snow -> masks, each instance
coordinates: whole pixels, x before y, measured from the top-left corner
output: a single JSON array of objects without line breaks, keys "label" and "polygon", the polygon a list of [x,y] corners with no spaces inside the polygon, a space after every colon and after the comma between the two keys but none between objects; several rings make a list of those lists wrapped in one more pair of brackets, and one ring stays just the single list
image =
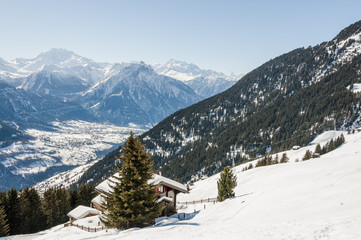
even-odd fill
[{"label": "snow", "polygon": [[167,184],[165,185],[170,186],[180,191],[184,192],[188,192],[186,187],[185,185],[173,180],[162,176],[157,174],[154,174],[151,182],[155,185],[162,184]]},{"label": "snow", "polygon": [[[360,93],[361,91],[361,83],[356,83],[354,84],[353,85],[353,89],[350,90],[354,93]],[[348,86],[347,89],[350,89],[351,86]]]},{"label": "snow", "polygon": [[[156,185],[161,184],[165,184],[174,188],[182,192],[187,192],[187,190],[186,186],[178,182],[168,178],[161,176],[157,174],[153,174],[153,178],[149,180],[149,183]],[[117,181],[118,180],[112,177],[111,177],[105,180],[95,187],[95,189],[101,192],[108,193],[111,191],[111,187],[109,187],[115,183],[112,183]],[[114,176],[118,178],[120,177],[119,173],[118,172],[113,175]]]},{"label": "snow", "polygon": [[80,205],[81,206],[78,206],[67,214],[67,216],[72,218],[75,219],[79,219],[83,218],[89,214],[96,214],[98,215],[102,213],[98,210],[94,208],[89,207]]},{"label": "snow", "polygon": [[87,164],[82,165],[73,169],[57,174],[49,178],[34,185],[34,188],[40,193],[44,193],[47,189],[57,187],[63,187],[67,189],[68,188],[74,183],[78,181],[86,170],[88,169],[100,159],[97,159]]},{"label": "snow", "polygon": [[[361,160],[361,132],[345,136],[346,142],[337,149],[318,158],[302,162],[292,162],[256,168],[245,171],[241,171],[246,164],[235,167],[233,171],[237,174],[238,184],[235,190],[236,197],[220,203],[207,203],[192,205],[177,205],[181,216],[185,212],[185,220],[180,220],[176,217],[158,219],[157,225],[141,229],[135,228],[123,231],[112,229],[95,233],[89,233],[74,227],[68,227],[58,226],[34,235],[27,235],[13,236],[12,239],[103,239],[107,240],[116,239],[165,239],[169,240],[198,239],[216,240],[223,239],[285,239],[289,240],[312,239],[337,239],[347,240],[361,239]],[[190,194],[178,194],[179,202],[217,197],[217,183],[219,173],[206,179],[195,183],[191,188]],[[298,155],[315,146],[307,146],[296,151],[292,150],[287,152],[288,156],[293,159]],[[318,138],[323,144],[329,132]]]},{"label": "snow", "polygon": [[211,70],[200,69],[199,67],[194,64],[176,60],[171,59],[164,64],[154,64],[153,67],[155,71],[159,74],[173,78],[183,82],[195,90],[196,93],[205,98],[212,96],[225,90],[232,86],[235,83],[244,75],[237,75],[233,73],[231,75],[227,75],[221,72],[218,72]]},{"label": "snow", "polygon": [[[81,121],[67,121],[63,122],[52,122],[53,130],[48,130],[29,129],[25,130],[26,134],[32,137],[31,139],[22,141],[15,142],[9,146],[0,149],[0,163],[7,167],[16,167],[11,171],[15,174],[34,174],[45,171],[53,166],[67,165],[76,167],[81,165],[83,168],[69,175],[74,175],[84,169],[84,165],[96,160],[106,152],[122,143],[129,136],[129,132],[132,131],[137,135],[145,131],[145,129],[129,127],[120,127],[110,124]],[[54,182],[54,179],[47,182]]]},{"label": "snow", "polygon": [[103,196],[99,194],[99,195],[92,199],[91,202],[92,203],[96,204],[100,206],[105,202],[103,201],[105,201]]}]

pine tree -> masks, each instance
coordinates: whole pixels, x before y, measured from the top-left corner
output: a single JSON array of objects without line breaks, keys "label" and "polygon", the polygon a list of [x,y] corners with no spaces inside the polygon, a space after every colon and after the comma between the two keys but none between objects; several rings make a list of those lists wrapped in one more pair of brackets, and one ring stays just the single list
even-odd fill
[{"label": "pine tree", "polygon": [[322,150],[320,144],[317,144],[316,148],[315,149],[315,153],[317,153],[321,154]]},{"label": "pine tree", "polygon": [[312,155],[311,151],[309,150],[307,150],[303,158],[303,162],[304,161],[311,159]]},{"label": "pine tree", "polygon": [[10,231],[9,226],[7,220],[7,216],[4,208],[1,204],[0,202],[0,237],[8,236]]},{"label": "pine tree", "polygon": [[161,205],[155,203],[157,197],[156,188],[157,187],[147,182],[153,177],[152,163],[148,154],[138,138],[134,138],[133,131],[122,148],[120,159],[123,163],[122,167],[117,163],[117,172],[119,173],[119,177],[113,175],[114,180],[111,188],[112,190],[110,195],[106,196],[104,206],[106,209],[106,217],[102,220],[106,225],[108,227],[115,227],[119,229],[125,229],[131,227],[143,227],[154,223],[154,218],[160,214],[161,210]]},{"label": "pine tree", "polygon": [[91,201],[95,196],[94,197],[95,192],[94,191],[94,187],[87,184],[82,184],[79,189],[78,196],[79,197],[77,205],[82,205],[89,206],[91,202]]},{"label": "pine tree", "polygon": [[46,221],[40,196],[35,189],[28,187],[21,191],[20,196],[20,200],[22,215],[22,228],[21,233],[33,233],[42,230],[46,227]]},{"label": "pine tree", "polygon": [[228,166],[224,168],[224,169],[220,174],[220,178],[217,182],[218,192],[217,200],[221,202],[228,198],[236,196],[233,190],[237,185],[237,177],[234,175],[232,170],[231,167]]},{"label": "pine tree", "polygon": [[48,227],[50,227],[54,226],[58,217],[57,209],[57,205],[55,189],[54,188],[50,188],[45,191],[43,197],[43,204],[44,212],[46,216],[46,223]]},{"label": "pine tree", "polygon": [[78,206],[79,198],[78,190],[77,189],[74,189],[70,190],[69,194],[70,198],[69,200],[71,208],[72,209],[76,208]]},{"label": "pine tree", "polygon": [[277,153],[275,157],[273,161],[272,159],[272,164],[278,164],[279,162],[279,157]]},{"label": "pine tree", "polygon": [[21,215],[20,198],[19,200],[17,189],[13,188],[8,191],[8,212],[7,217],[8,215],[8,221],[10,228],[10,235],[12,235],[19,234],[21,230]]},{"label": "pine tree", "polygon": [[280,163],[287,163],[289,159],[290,158],[288,158],[286,153],[283,153],[281,159],[280,158]]},{"label": "pine tree", "polygon": [[70,197],[68,193],[65,188],[57,188],[56,191],[56,197],[57,205],[58,217],[56,223],[56,225],[63,223],[65,223],[68,219],[67,215],[70,210],[71,210],[70,201],[69,202]]}]

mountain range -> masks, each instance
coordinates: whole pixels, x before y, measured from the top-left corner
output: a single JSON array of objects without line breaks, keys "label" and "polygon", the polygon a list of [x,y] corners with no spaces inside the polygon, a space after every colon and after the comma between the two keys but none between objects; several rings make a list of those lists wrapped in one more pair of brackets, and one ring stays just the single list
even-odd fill
[{"label": "mountain range", "polygon": [[[183,82],[168,76],[157,73],[152,66],[143,62],[131,63],[101,63],[85,58],[65,49],[52,49],[32,59],[18,58],[12,61],[0,60],[0,99],[2,103],[0,107],[0,157],[1,173],[0,188],[21,187],[38,182],[59,172],[73,168],[97,159],[120,144],[131,130],[139,133],[149,128],[176,111],[191,105],[205,98],[196,93],[194,89]],[[218,92],[224,90],[216,85],[206,85],[214,91]],[[213,71],[213,74],[224,75]],[[199,69],[192,64],[193,69]],[[118,137],[113,137],[117,131]],[[101,132],[102,136],[95,136]],[[192,74],[189,70],[186,74]]]},{"label": "mountain range", "polygon": [[[361,93],[355,90],[361,85],[361,20],[342,30],[335,38],[312,47],[296,49],[273,59],[260,66],[243,77],[234,85],[226,91],[186,108],[176,112],[140,136],[141,140],[149,150],[155,163],[154,169],[171,178],[177,178],[183,182],[194,180],[205,175],[211,175],[222,170],[224,166],[236,164],[276,152],[291,148],[295,145],[304,146],[310,143],[313,138],[324,131],[337,129],[350,130],[357,128],[361,122]],[[79,182],[100,181],[96,176],[102,176],[109,175],[114,166],[115,157],[119,155],[120,147],[109,154],[101,161],[90,167]]]},{"label": "mountain range", "polygon": [[[51,95],[67,102],[71,101],[80,105],[96,118],[101,121],[106,121],[123,126],[130,124],[136,124],[142,126],[152,126],[175,111],[188,106],[210,96],[225,90],[236,82],[236,77],[232,77],[210,70],[202,70],[193,64],[172,60],[162,66],[158,64],[153,67],[142,62],[134,63],[99,63],[87,58],[82,57],[71,51],[63,49],[52,49],[32,59],[18,58],[12,61],[0,60],[0,80],[4,81],[17,89],[21,89],[44,95]],[[187,80],[172,78],[171,71],[174,76],[187,75]]]}]

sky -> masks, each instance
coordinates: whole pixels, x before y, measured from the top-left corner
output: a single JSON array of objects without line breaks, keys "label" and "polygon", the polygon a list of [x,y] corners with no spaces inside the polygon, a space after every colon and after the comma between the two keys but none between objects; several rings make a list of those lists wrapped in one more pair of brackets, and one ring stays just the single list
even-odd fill
[{"label": "sky", "polygon": [[344,28],[361,19],[361,1],[357,0],[336,1],[332,0],[287,0],[262,1],[224,0],[183,0],[179,1],[159,0],[65,0],[58,1],[39,0],[0,0],[0,58],[12,60],[18,57],[32,58],[52,48],[64,48],[96,61],[109,62],[120,62],[143,61],[149,64],[164,63],[170,59],[175,59],[195,64],[204,69],[211,69],[226,73],[245,74],[271,59],[296,48],[312,46],[332,39]]}]

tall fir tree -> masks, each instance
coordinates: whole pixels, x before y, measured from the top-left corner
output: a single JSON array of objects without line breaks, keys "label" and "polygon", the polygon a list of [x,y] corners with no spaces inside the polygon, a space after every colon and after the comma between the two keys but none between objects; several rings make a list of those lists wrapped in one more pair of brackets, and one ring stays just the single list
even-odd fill
[{"label": "tall fir tree", "polygon": [[317,145],[315,149],[315,153],[319,153],[320,155],[322,152],[322,150],[320,144],[317,144]]},{"label": "tall fir tree", "polygon": [[57,188],[56,191],[57,208],[58,214],[58,218],[56,222],[56,225],[63,223],[64,223],[69,220],[67,215],[70,210],[71,210],[70,201],[70,197],[66,189],[64,188]]},{"label": "tall fir tree", "polygon": [[91,202],[91,201],[95,196],[94,186],[90,186],[89,184],[82,184],[79,189],[78,194],[78,200],[77,205],[82,205],[89,206]]},{"label": "tall fir tree", "polygon": [[283,153],[281,159],[280,158],[280,163],[286,163],[290,160],[289,159],[286,153]]},{"label": "tall fir tree", "polygon": [[21,211],[20,200],[18,195],[18,191],[14,188],[13,188],[8,191],[8,217],[8,221],[10,228],[10,235],[12,235],[19,234],[21,230]]},{"label": "tall fir tree", "polygon": [[44,192],[43,199],[43,204],[44,212],[46,216],[46,223],[48,227],[54,226],[57,218],[58,218],[57,211],[57,207],[55,189],[53,188],[49,188]]},{"label": "tall fir tree", "polygon": [[7,220],[7,216],[3,204],[2,206],[0,201],[0,237],[8,236],[10,231],[10,229]]},{"label": "tall fir tree", "polygon": [[134,133],[130,131],[130,135],[122,149],[120,159],[124,165],[121,166],[117,164],[117,168],[118,176],[113,176],[114,180],[111,185],[111,194],[105,197],[104,207],[106,208],[106,217],[102,220],[106,225],[108,227],[115,227],[119,229],[126,229],[132,227],[143,227],[154,223],[154,218],[160,214],[161,210],[161,205],[155,203],[157,197],[156,186],[148,183],[154,174],[152,168],[153,164],[150,159],[150,155],[146,153],[145,149],[138,138],[134,138]]},{"label": "tall fir tree", "polygon": [[35,189],[27,187],[21,191],[20,196],[21,207],[22,215],[22,226],[21,233],[33,233],[42,230],[46,227],[46,222],[41,199],[39,195]]},{"label": "tall fir tree", "polygon": [[303,162],[304,161],[308,160],[312,158],[312,154],[310,150],[307,150],[303,158]]},{"label": "tall fir tree", "polygon": [[224,168],[224,169],[220,174],[220,178],[217,183],[218,191],[218,193],[217,200],[221,202],[228,198],[233,197],[235,196],[234,189],[237,185],[237,177],[234,175],[232,170],[231,167],[228,166]]},{"label": "tall fir tree", "polygon": [[78,206],[79,198],[79,194],[77,189],[72,189],[71,191],[70,189],[69,196],[69,200],[71,208],[72,209],[76,208]]}]

